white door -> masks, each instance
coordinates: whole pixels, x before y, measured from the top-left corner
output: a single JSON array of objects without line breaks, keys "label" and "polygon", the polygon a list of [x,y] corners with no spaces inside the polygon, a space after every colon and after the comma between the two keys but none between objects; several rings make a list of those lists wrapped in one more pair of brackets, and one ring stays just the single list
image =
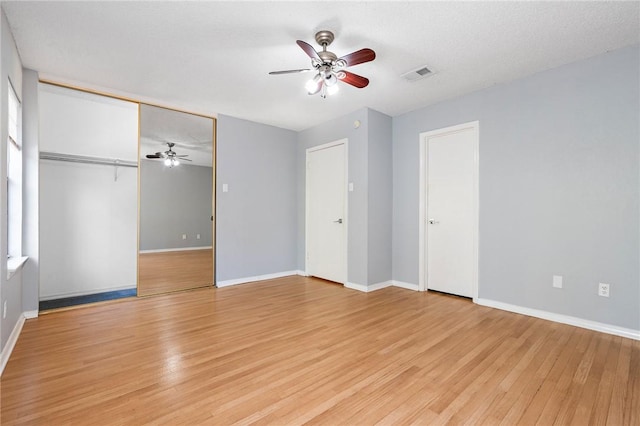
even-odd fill
[{"label": "white door", "polygon": [[423,163],[426,167],[426,210],[425,220],[426,240],[426,287],[430,289],[467,297],[476,297],[475,291],[477,276],[477,143],[477,122],[425,134],[424,140],[424,151],[426,155]]},{"label": "white door", "polygon": [[306,264],[307,274],[313,276],[341,283],[346,283],[346,223],[345,200],[346,174],[346,147],[344,141],[334,143],[312,148],[307,151],[306,192]]}]

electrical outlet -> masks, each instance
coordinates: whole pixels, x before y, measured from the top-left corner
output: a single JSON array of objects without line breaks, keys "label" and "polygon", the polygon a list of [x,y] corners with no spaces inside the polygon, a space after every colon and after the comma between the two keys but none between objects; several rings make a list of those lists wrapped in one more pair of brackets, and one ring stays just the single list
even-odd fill
[{"label": "electrical outlet", "polygon": [[5,299],[3,306],[3,319],[6,319],[7,309],[7,302]]},{"label": "electrical outlet", "polygon": [[554,275],[553,277],[552,284],[554,288],[562,288],[563,286],[563,282],[562,284],[563,278],[562,276]]},{"label": "electrical outlet", "polygon": [[186,234],[182,234],[182,239],[185,240],[187,239],[187,235]]},{"label": "electrical outlet", "polygon": [[599,283],[598,290],[598,295],[603,297],[607,297],[607,299],[610,295],[610,285],[606,283]]},{"label": "electrical outlet", "polygon": [[201,239],[201,238],[200,234],[196,234],[196,239],[199,239],[197,240]]}]

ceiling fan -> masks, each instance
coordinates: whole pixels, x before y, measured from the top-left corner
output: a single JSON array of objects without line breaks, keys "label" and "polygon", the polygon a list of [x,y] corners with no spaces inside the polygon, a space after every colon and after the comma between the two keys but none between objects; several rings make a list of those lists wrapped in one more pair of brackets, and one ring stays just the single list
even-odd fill
[{"label": "ceiling fan", "polygon": [[187,161],[193,161],[185,157],[189,155],[179,155],[172,149],[176,144],[172,142],[167,142],[168,150],[164,152],[157,152],[154,154],[147,154],[145,158],[152,159],[164,159],[164,164],[169,167],[178,166],[182,160]]},{"label": "ceiling fan", "polygon": [[309,44],[301,40],[295,41],[311,59],[312,69],[304,69],[277,71],[270,72],[269,75],[275,75],[297,73],[316,71],[316,75],[305,85],[309,95],[313,95],[319,92],[323,98],[334,93],[338,90],[337,82],[339,80],[358,88],[365,88],[369,83],[369,79],[347,71],[344,68],[372,61],[377,57],[372,49],[364,48],[347,55],[340,57],[326,49],[334,41],[334,34],[330,31],[324,30],[316,33],[315,38],[316,42],[322,46],[322,51],[317,51]]}]

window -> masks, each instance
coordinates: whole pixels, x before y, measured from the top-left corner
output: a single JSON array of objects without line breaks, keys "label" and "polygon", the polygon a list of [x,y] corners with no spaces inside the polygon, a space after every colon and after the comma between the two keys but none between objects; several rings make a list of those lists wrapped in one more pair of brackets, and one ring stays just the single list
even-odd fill
[{"label": "window", "polygon": [[8,121],[7,164],[7,226],[8,231],[7,240],[8,254],[9,258],[18,258],[22,256],[22,151],[21,118],[21,104],[10,81],[9,83],[8,108],[7,107]]}]

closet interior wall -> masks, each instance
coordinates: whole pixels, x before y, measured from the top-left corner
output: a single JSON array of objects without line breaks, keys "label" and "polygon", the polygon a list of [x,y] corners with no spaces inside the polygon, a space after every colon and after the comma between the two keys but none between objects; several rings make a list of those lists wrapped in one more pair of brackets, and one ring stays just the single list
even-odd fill
[{"label": "closet interior wall", "polygon": [[40,301],[136,287],[137,255],[137,205],[138,103],[41,83],[39,87],[40,111],[40,263]]}]

